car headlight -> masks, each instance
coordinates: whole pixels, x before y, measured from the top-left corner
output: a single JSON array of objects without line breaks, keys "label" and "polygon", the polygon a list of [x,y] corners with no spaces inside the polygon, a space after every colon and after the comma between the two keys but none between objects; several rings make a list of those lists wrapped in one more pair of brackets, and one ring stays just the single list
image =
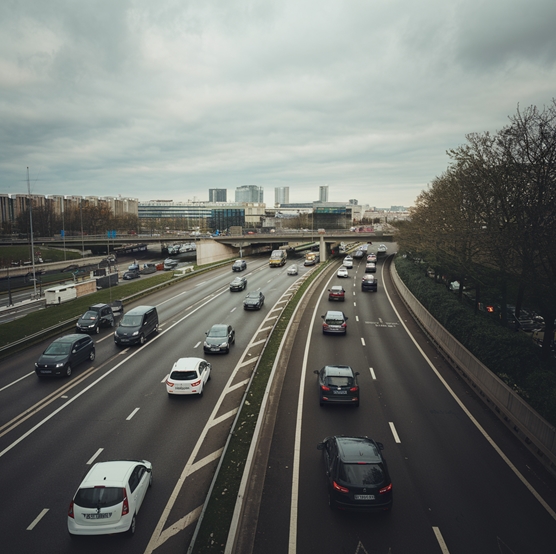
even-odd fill
[{"label": "car headlight", "polygon": [[135,331],[132,335],[133,336],[137,336],[139,333],[139,331]]},{"label": "car headlight", "polygon": [[35,367],[38,368],[39,366],[39,365],[36,361],[35,363]]},{"label": "car headlight", "polygon": [[204,347],[209,347],[211,346],[207,343],[209,342],[204,341]]},{"label": "car headlight", "polygon": [[56,368],[59,368],[64,366],[64,363],[57,363],[56,366]]},{"label": "car headlight", "polygon": [[221,349],[223,347],[227,347],[228,345],[228,343],[226,342],[224,342],[220,344]]}]

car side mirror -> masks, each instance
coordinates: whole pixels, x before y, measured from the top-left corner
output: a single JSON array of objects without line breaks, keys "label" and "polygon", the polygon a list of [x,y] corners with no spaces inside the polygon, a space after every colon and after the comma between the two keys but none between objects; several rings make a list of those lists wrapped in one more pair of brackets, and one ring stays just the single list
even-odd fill
[{"label": "car side mirror", "polygon": [[317,450],[324,450],[325,446],[325,443],[323,442],[318,444],[317,445]]},{"label": "car side mirror", "polygon": [[360,375],[360,372],[355,372],[355,375]]},{"label": "car side mirror", "polygon": [[321,318],[323,319],[326,317],[323,315],[321,315]]},{"label": "car side mirror", "polygon": [[314,370],[313,373],[318,375],[319,374],[319,370]]},{"label": "car side mirror", "polygon": [[347,316],[344,317],[344,318],[346,322],[349,318]]}]

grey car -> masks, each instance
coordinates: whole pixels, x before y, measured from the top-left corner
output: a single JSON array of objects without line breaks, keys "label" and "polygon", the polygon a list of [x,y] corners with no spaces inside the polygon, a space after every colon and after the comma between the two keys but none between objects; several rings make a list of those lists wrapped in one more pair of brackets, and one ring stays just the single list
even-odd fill
[{"label": "grey car", "polygon": [[35,364],[35,370],[38,377],[70,376],[74,367],[79,364],[87,360],[92,361],[95,359],[95,346],[91,336],[80,334],[70,334],[55,340],[46,348]]},{"label": "grey car", "polygon": [[214,324],[206,334],[206,338],[203,347],[205,353],[229,353],[230,346],[235,343],[235,332],[231,325],[223,324]]}]

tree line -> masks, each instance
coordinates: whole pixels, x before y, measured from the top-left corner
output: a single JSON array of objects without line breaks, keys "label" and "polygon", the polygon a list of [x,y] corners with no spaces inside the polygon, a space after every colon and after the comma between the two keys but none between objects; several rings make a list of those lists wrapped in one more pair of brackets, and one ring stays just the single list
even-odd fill
[{"label": "tree line", "polygon": [[464,285],[475,290],[475,306],[486,297],[497,296],[502,322],[508,322],[508,304],[514,305],[517,318],[525,306],[534,310],[543,317],[545,324],[543,356],[549,357],[556,312],[556,104],[555,99],[541,110],[532,106],[509,117],[509,124],[496,133],[474,133],[466,136],[466,143],[447,152],[450,160],[447,170],[431,182],[427,189],[420,193],[410,213],[410,220],[400,225],[398,240],[400,248],[426,260],[438,275],[446,275],[460,282],[459,295],[463,293]]}]

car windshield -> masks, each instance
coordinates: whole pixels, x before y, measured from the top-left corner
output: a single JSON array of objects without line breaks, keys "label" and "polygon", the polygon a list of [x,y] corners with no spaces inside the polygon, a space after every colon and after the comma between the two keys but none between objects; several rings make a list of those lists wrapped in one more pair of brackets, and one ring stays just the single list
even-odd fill
[{"label": "car windshield", "polygon": [[215,328],[213,327],[209,332],[207,336],[213,338],[217,338],[226,337],[227,335],[227,328],[225,327],[219,327]]},{"label": "car windshield", "polygon": [[351,386],[353,385],[353,378],[346,376],[328,376],[327,381],[327,385],[336,387]]},{"label": "car windshield", "polygon": [[109,487],[99,486],[99,487],[79,489],[74,500],[75,504],[84,508],[101,508],[113,506],[119,504],[123,501],[123,487]]},{"label": "car windshield", "polygon": [[252,293],[248,293],[247,298],[250,299],[258,299],[260,295],[260,293],[254,292],[250,292]]},{"label": "car windshield", "polygon": [[71,343],[65,342],[54,342],[45,350],[44,354],[49,355],[65,355],[69,353],[71,349]]},{"label": "car windshield", "polygon": [[364,464],[358,463],[356,464],[340,464],[339,473],[339,477],[343,482],[358,486],[376,486],[382,484],[384,481],[384,474],[381,466],[377,464]]},{"label": "car windshield", "polygon": [[97,312],[91,311],[87,311],[82,317],[82,319],[87,320],[93,320],[97,319]]},{"label": "car windshield", "polygon": [[170,379],[178,381],[187,381],[195,379],[198,377],[198,372],[195,370],[177,370],[171,372]]},{"label": "car windshield", "polygon": [[136,327],[141,325],[142,317],[143,316],[137,315],[132,315],[128,314],[123,317],[120,325],[124,327]]}]

